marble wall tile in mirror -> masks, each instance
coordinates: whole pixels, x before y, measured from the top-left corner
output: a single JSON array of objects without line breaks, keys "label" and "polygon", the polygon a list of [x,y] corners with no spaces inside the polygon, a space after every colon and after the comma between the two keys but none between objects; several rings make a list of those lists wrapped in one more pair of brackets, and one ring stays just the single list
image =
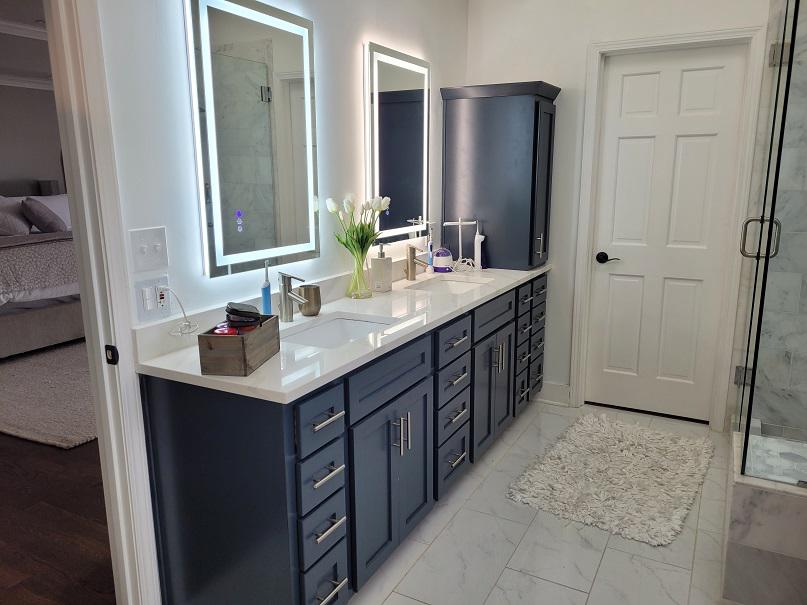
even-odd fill
[{"label": "marble wall tile in mirror", "polygon": [[366,179],[367,197],[389,196],[392,202],[388,212],[379,217],[381,237],[387,240],[405,239],[422,234],[423,226],[407,222],[413,219],[427,220],[428,208],[428,149],[429,127],[429,65],[426,61],[371,42],[365,45],[365,83]]},{"label": "marble wall tile in mirror", "polygon": [[206,272],[212,277],[262,267],[266,260],[275,265],[315,257],[319,255],[316,192],[316,144],[313,65],[313,24],[307,20],[252,0],[186,0],[188,44],[194,102],[199,185]]}]

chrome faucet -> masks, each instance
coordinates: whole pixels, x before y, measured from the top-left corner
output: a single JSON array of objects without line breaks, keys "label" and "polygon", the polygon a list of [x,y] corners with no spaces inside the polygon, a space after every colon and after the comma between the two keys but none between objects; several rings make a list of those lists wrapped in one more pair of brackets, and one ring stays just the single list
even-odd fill
[{"label": "chrome faucet", "polygon": [[428,268],[428,263],[417,258],[416,257],[416,253],[425,251],[412,245],[408,243],[406,250],[405,277],[407,281],[416,281],[417,267],[419,265],[425,268]]},{"label": "chrome faucet", "polygon": [[305,281],[301,278],[285,273],[279,271],[279,287],[280,291],[279,310],[279,320],[283,322],[292,322],[294,309],[293,304],[295,302],[301,304],[308,303],[307,299],[297,294],[292,291],[292,280]]}]

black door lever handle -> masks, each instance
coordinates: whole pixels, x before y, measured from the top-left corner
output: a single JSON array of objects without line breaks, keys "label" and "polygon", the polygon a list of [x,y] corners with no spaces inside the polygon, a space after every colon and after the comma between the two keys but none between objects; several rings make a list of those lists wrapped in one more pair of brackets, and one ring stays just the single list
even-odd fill
[{"label": "black door lever handle", "polygon": [[598,263],[603,264],[614,261],[620,261],[621,259],[617,257],[609,258],[608,253],[601,251],[596,254],[595,258]]}]

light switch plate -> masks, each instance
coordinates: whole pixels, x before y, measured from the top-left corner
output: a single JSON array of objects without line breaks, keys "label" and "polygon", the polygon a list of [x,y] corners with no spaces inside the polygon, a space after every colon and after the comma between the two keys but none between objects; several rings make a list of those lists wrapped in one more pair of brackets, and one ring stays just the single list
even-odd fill
[{"label": "light switch plate", "polygon": [[136,229],[129,230],[131,251],[133,262],[133,272],[153,271],[168,268],[169,263],[167,247],[166,230],[163,226],[159,227]]},{"label": "light switch plate", "polygon": [[167,304],[159,305],[158,299],[156,286],[168,286],[168,275],[163,275],[158,277],[137,281],[134,285],[134,302],[137,309],[138,319],[141,322],[148,322],[155,321],[171,316],[171,310],[170,295],[167,300]]}]

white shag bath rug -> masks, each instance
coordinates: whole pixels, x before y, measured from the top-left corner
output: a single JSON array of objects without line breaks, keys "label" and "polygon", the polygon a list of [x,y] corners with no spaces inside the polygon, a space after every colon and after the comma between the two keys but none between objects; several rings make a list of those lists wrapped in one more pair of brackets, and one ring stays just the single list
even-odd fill
[{"label": "white shag bath rug", "polygon": [[713,451],[713,445],[708,438],[694,439],[589,414],[578,419],[541,458],[537,459],[510,487],[508,495],[511,499],[574,521],[595,526],[621,536],[657,546],[670,544],[680,532],[706,473]]}]

